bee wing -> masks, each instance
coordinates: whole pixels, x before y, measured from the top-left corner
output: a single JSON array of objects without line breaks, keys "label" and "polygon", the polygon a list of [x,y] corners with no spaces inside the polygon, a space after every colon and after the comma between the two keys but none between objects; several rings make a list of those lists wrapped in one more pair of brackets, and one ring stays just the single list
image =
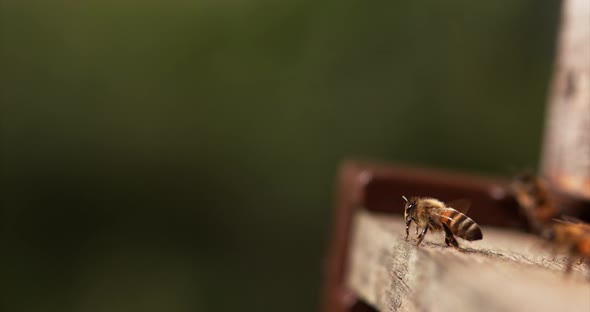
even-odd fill
[{"label": "bee wing", "polygon": [[562,219],[555,219],[553,220],[558,221],[564,223],[581,224],[585,224],[585,222],[577,218],[566,215],[562,215],[561,218]]},{"label": "bee wing", "polygon": [[552,221],[556,223],[563,224],[574,224],[576,223],[569,222],[561,219],[553,218]]},{"label": "bee wing", "polygon": [[458,211],[464,214],[467,214],[471,207],[471,200],[464,198],[460,198],[462,199],[457,199],[449,202],[447,203],[447,207],[453,208]]},{"label": "bee wing", "polygon": [[587,223],[581,220],[574,217],[564,215],[559,219],[554,218],[553,220],[554,222],[568,225],[572,225],[582,229],[587,232],[590,232],[590,224]]}]

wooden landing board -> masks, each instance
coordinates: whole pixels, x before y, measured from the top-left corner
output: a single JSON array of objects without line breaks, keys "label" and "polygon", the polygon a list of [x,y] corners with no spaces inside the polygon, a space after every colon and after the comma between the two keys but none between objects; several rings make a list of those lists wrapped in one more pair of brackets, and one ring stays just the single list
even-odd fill
[{"label": "wooden landing board", "polygon": [[414,226],[410,229],[410,242],[404,240],[405,232],[402,219],[397,216],[376,214],[361,210],[354,216],[346,277],[346,284],[354,293],[379,311],[579,311],[590,312],[590,281],[586,278],[590,272],[588,264],[576,265],[569,277],[563,274],[565,260],[563,256],[552,256],[542,241],[531,235],[483,226],[483,240],[471,242],[458,239],[462,251],[444,246],[444,234],[435,232],[428,234],[420,247],[415,246]]}]

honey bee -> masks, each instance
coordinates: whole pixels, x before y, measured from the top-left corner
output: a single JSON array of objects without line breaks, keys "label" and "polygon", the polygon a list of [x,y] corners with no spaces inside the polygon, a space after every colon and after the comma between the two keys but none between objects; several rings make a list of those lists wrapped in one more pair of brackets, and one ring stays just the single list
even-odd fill
[{"label": "honey bee", "polygon": [[581,264],[586,259],[590,259],[590,225],[581,222],[577,223],[559,220],[554,220],[552,226],[546,228],[542,233],[543,238],[544,238],[553,244],[553,252],[563,252],[569,254],[566,265],[566,272],[570,272],[575,258],[579,259],[577,264]]},{"label": "honey bee", "polygon": [[458,248],[459,246],[455,236],[469,241],[480,240],[483,236],[480,228],[475,222],[464,214],[436,199],[425,197],[412,197],[408,200],[405,196],[401,196],[405,201],[404,214],[406,229],[406,240],[408,239],[409,231],[412,221],[416,224],[417,230],[419,232],[417,246],[420,245],[429,229],[435,231],[444,231],[446,245]]},{"label": "honey bee", "polygon": [[563,215],[550,191],[546,181],[539,177],[529,174],[521,174],[512,181],[510,188],[531,228],[536,233],[551,243],[554,254],[559,252],[568,254],[566,265],[566,273],[570,272],[575,258],[579,258],[577,264],[581,264],[586,259],[590,258],[590,225],[569,216]]},{"label": "honey bee", "polygon": [[516,176],[511,183],[510,188],[521,209],[521,211],[527,220],[529,225],[534,232],[538,233],[542,233],[544,229],[552,224],[552,220],[560,217],[561,213],[555,200],[551,195],[548,185],[543,179],[527,173]]}]

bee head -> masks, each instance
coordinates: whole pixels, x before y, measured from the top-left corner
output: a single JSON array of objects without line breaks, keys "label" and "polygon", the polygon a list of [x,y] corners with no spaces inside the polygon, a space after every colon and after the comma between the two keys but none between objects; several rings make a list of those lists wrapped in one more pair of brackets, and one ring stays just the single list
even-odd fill
[{"label": "bee head", "polygon": [[412,197],[409,201],[405,196],[403,196],[401,197],[405,200],[404,215],[404,216],[406,220],[413,210],[416,204]]},{"label": "bee head", "polygon": [[515,177],[512,185],[515,190],[519,190],[529,196],[534,196],[538,195],[539,191],[539,185],[540,181],[538,180],[536,176],[531,173],[524,173]]},{"label": "bee head", "polygon": [[549,228],[544,229],[540,234],[542,238],[548,241],[553,241],[555,238],[556,234],[554,229],[547,227]]}]

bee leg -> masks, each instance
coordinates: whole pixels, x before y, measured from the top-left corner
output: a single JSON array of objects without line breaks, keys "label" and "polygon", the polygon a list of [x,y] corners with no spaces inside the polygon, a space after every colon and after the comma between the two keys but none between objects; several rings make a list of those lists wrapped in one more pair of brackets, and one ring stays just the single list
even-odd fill
[{"label": "bee leg", "polygon": [[442,223],[445,234],[445,241],[446,245],[452,247],[459,248],[459,247],[458,243],[453,234],[449,228],[445,223]]},{"label": "bee leg", "polygon": [[[406,218],[405,222],[406,226],[406,235],[405,240],[407,240],[409,235],[409,229],[411,225],[412,219],[410,218]],[[417,227],[416,228],[417,230]]]},{"label": "bee leg", "polygon": [[418,237],[418,241],[416,245],[416,246],[420,245],[424,238],[426,233],[427,233],[428,228],[428,224],[427,226],[425,226],[421,232]]},{"label": "bee leg", "polygon": [[571,273],[574,260],[575,259],[571,256],[568,256],[566,261],[566,265],[565,274],[567,274]]},{"label": "bee leg", "polygon": [[577,260],[576,265],[580,265],[584,263],[585,258],[583,257],[581,257]]}]

